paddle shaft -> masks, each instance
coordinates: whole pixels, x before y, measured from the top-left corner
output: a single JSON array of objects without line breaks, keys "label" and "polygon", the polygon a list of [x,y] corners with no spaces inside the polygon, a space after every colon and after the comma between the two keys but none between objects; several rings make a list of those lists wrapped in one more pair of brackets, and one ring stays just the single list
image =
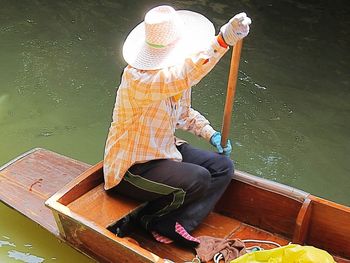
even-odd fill
[{"label": "paddle shaft", "polygon": [[228,139],[229,131],[231,124],[231,119],[234,100],[238,75],[238,71],[241,52],[242,45],[244,40],[239,40],[233,48],[230,67],[228,82],[226,98],[223,118],[223,122],[221,136],[222,134],[221,141],[221,146],[226,147]]}]

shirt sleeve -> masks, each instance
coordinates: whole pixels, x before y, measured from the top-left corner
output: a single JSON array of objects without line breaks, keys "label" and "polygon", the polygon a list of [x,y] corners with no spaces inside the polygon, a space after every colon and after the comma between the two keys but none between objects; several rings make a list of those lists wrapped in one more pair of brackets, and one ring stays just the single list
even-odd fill
[{"label": "shirt sleeve", "polygon": [[177,124],[176,127],[177,128],[188,131],[196,135],[204,138],[209,141],[212,135],[216,132],[212,127],[207,119],[197,111],[190,107],[188,107],[183,110],[182,114],[181,114]]},{"label": "shirt sleeve", "polygon": [[198,83],[204,76],[208,74],[211,70],[218,62],[228,49],[220,46],[216,37],[213,37],[211,45],[205,50],[187,59],[180,65],[178,65],[159,70],[147,71],[138,70],[131,67],[128,67],[124,74],[126,74],[125,81],[131,81],[128,86],[132,87],[133,93],[133,98],[139,103],[143,105],[152,103],[180,93]]}]

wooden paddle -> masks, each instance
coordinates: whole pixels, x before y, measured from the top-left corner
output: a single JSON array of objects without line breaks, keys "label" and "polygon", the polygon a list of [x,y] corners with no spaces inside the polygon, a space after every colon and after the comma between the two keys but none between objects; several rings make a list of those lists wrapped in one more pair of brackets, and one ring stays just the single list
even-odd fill
[{"label": "wooden paddle", "polygon": [[235,94],[238,75],[238,71],[241,52],[242,45],[244,40],[239,40],[234,46],[233,48],[229,73],[227,90],[226,99],[223,118],[223,122],[221,136],[221,145],[223,148],[227,146],[229,131],[231,124],[231,118],[234,101]]}]

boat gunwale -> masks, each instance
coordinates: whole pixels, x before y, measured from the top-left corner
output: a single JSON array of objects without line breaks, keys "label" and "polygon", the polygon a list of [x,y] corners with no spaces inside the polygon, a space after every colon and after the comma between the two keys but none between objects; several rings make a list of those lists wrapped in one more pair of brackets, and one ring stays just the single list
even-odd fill
[{"label": "boat gunwale", "polygon": [[8,167],[14,164],[18,161],[31,154],[39,150],[46,150],[46,149],[38,147],[31,149],[10,160],[1,166],[0,167],[0,172],[4,170]]},{"label": "boat gunwale", "polygon": [[69,161],[74,163],[81,164],[85,165],[90,166],[87,170],[94,166],[95,165],[88,164],[84,162],[80,161],[65,155],[58,153],[54,151],[39,147],[35,147],[27,151],[12,159],[0,166],[0,172],[4,170],[17,162],[34,153],[38,151],[49,152],[53,153],[62,158]]},{"label": "boat gunwale", "polygon": [[246,172],[240,171],[238,170],[234,172],[233,179],[253,186],[258,188],[272,192],[292,199],[298,201],[302,204],[310,195],[310,193],[304,191],[278,182],[273,181],[253,175]]}]

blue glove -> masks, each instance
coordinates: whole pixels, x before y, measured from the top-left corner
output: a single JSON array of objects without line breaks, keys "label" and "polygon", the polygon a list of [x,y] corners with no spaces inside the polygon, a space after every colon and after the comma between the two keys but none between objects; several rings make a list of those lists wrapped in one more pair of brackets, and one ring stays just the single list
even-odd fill
[{"label": "blue glove", "polygon": [[231,153],[232,149],[231,143],[229,139],[225,148],[222,148],[221,143],[221,133],[219,132],[215,132],[210,139],[210,143],[217,148],[218,153],[223,154],[229,157]]}]

